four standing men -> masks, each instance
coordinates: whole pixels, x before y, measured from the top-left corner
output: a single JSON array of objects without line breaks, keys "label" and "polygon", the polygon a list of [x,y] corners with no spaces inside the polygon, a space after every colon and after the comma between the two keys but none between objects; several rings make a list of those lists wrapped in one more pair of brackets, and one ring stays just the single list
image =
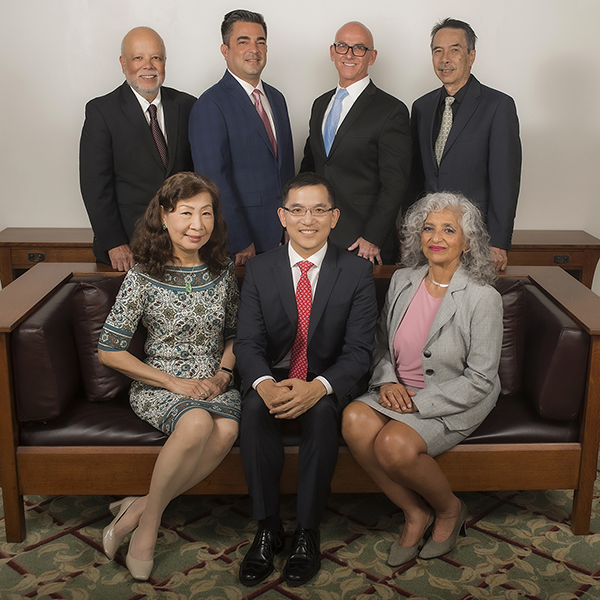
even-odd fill
[{"label": "four standing men", "polygon": [[408,110],[403,103],[375,86],[368,75],[368,69],[375,61],[377,56],[371,32],[362,23],[350,22],[340,28],[330,49],[330,56],[339,75],[338,87],[315,99],[311,114],[308,138],[300,171],[314,171],[324,176],[333,186],[340,211],[340,218],[336,228],[331,234],[332,242],[376,263],[395,263],[398,247],[396,221],[409,179],[411,146]]},{"label": "four standing men", "polygon": [[289,182],[283,192],[283,204],[277,211],[281,224],[289,233],[290,243],[253,259],[247,265],[242,292],[234,351],[243,383],[240,447],[248,488],[253,501],[253,514],[258,523],[258,532],[240,568],[240,582],[249,586],[262,582],[273,571],[273,557],[284,548],[284,535],[279,516],[279,479],[283,466],[284,452],[281,436],[281,419],[296,419],[300,426],[297,525],[283,577],[292,586],[303,585],[320,570],[319,524],[327,501],[338,452],[339,423],[343,408],[366,388],[373,349],[377,308],[371,263],[328,243],[328,238],[338,222],[340,211],[335,207],[334,193],[328,181],[315,173],[301,173]]},{"label": "four standing men", "polygon": [[490,234],[493,256],[498,270],[503,270],[507,263],[507,252],[510,248],[520,183],[521,167],[521,147],[518,121],[515,104],[512,98],[501,92],[482,85],[470,72],[475,59],[475,33],[466,22],[446,18],[432,29],[431,46],[434,71],[444,86],[427,94],[415,101],[412,108],[411,125],[414,149],[414,157],[411,188],[413,192],[408,202],[414,201],[420,192],[451,191],[461,193],[476,204],[483,213]]},{"label": "four standing men", "polygon": [[261,14],[243,10],[236,10],[225,15],[221,28],[222,38],[221,52],[227,64],[227,70],[221,80],[201,95],[194,106],[190,118],[189,133],[195,170],[212,180],[219,188],[223,212],[227,223],[230,253],[235,254],[235,265],[242,265],[255,254],[277,247],[282,241],[283,230],[277,218],[277,209],[282,188],[295,175],[291,129],[285,99],[278,90],[261,81],[261,74],[267,62],[266,24]]},{"label": "four standing men", "polygon": [[153,30],[146,27],[139,27],[130,31],[122,41],[120,62],[127,81],[110,94],[91,100],[86,107],[86,116],[80,140],[80,182],[82,195],[94,233],[94,253],[98,261],[110,264],[119,271],[126,271],[134,265],[129,245],[136,221],[144,214],[148,204],[165,179],[170,175],[193,168],[187,132],[189,115],[195,100],[193,96],[164,86],[166,55],[163,39]]}]

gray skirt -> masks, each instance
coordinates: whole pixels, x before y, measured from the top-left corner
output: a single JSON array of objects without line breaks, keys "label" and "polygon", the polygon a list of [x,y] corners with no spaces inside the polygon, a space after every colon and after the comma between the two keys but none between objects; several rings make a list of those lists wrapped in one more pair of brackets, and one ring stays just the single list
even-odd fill
[{"label": "gray skirt", "polygon": [[402,422],[409,426],[421,436],[427,445],[427,454],[433,457],[438,455],[452,448],[465,439],[477,427],[464,431],[453,431],[447,428],[443,421],[439,417],[431,418],[423,418],[419,412],[411,413],[401,413],[387,409],[381,406],[378,401],[379,397],[379,391],[371,391],[355,399],[366,404],[375,410],[396,421]]}]

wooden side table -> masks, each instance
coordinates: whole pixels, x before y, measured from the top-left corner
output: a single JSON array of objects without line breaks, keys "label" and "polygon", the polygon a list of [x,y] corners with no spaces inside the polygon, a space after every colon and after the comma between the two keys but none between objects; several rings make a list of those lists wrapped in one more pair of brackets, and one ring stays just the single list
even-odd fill
[{"label": "wooden side table", "polygon": [[86,263],[96,261],[92,249],[93,234],[91,228],[7,228],[0,232],[0,282],[4,288],[17,276],[16,270],[26,270],[40,262],[63,262]]},{"label": "wooden side table", "polygon": [[560,266],[573,275],[586,286],[591,289],[596,266],[600,257],[600,240],[584,231],[580,230],[515,230],[513,235],[512,249],[508,254],[508,266]]}]

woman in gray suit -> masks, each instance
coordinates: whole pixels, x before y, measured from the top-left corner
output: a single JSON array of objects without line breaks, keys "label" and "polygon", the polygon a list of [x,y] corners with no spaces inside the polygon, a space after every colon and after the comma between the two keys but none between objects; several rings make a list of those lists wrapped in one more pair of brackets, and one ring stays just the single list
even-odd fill
[{"label": "woman in gray suit", "polygon": [[[411,207],[404,220],[402,262],[408,268],[399,270],[393,276],[377,329],[373,371],[369,392],[347,406],[343,416],[343,435],[356,459],[385,493],[405,513],[405,524],[401,537],[392,546],[388,562],[395,567],[417,557],[431,558],[443,555],[455,547],[459,533],[464,530],[468,513],[465,504],[454,495],[445,476],[433,457],[455,446],[475,430],[495,405],[500,389],[498,371],[503,329],[501,296],[491,285],[496,277],[489,245],[489,238],[480,211],[463,196],[444,192],[429,194]],[[421,541],[428,537],[420,552]]]}]

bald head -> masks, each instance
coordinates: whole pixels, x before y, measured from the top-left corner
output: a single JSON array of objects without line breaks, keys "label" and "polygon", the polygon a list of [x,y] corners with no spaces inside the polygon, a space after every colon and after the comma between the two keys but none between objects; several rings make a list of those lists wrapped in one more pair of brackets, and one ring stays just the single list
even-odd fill
[{"label": "bald head", "polygon": [[120,62],[128,84],[143,97],[150,102],[155,98],[165,79],[165,72],[166,54],[164,42],[157,32],[147,27],[137,27],[128,32],[122,40]]},{"label": "bald head", "polygon": [[376,60],[377,52],[374,48],[373,36],[370,30],[360,22],[353,21],[345,24],[337,31],[334,41],[330,48],[330,56],[339,74],[339,83],[341,87],[347,87],[359,81],[368,75],[368,69]]}]

